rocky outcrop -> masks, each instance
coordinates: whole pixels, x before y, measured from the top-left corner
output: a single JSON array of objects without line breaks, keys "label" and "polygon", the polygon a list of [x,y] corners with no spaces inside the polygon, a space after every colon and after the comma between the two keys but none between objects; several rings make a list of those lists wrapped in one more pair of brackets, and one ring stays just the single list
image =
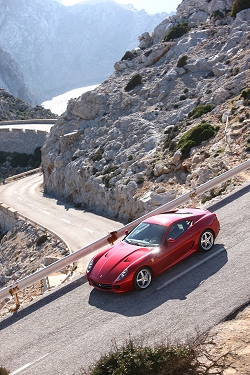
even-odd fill
[{"label": "rocky outcrop", "polygon": [[[192,185],[199,185],[245,160],[249,157],[248,132],[250,123],[249,101],[243,98],[249,95],[250,61],[250,9],[241,10],[234,19],[228,14],[234,0],[209,1],[203,0],[185,0],[179,5],[176,15],[170,17],[157,26],[152,33],[143,34],[140,40],[140,46],[126,54],[115,65],[115,72],[92,92],[85,93],[76,100],[71,100],[64,115],[59,118],[46,141],[42,151],[45,191],[55,196],[81,204],[102,214],[125,220],[133,219],[190,190]],[[208,123],[214,126],[217,134],[192,148],[188,156],[184,156],[177,146],[180,139],[188,130],[202,123]],[[186,22],[189,29],[180,37],[163,40],[164,36],[175,27]],[[204,112],[194,117],[193,110],[199,106],[212,105],[210,112]],[[205,200],[218,193],[214,190],[200,197]],[[218,188],[219,192],[230,188],[229,183]]]},{"label": "rocky outcrop", "polygon": [[[32,92],[36,100],[36,104],[75,88],[97,84],[101,82],[113,72],[113,63],[122,57],[124,50],[134,48],[137,44],[138,35],[147,30],[151,30],[168,15],[166,14],[148,14],[144,11],[138,11],[132,7],[127,7],[112,1],[103,0],[97,3],[81,3],[74,6],[66,7],[52,0],[43,1],[39,0],[28,1],[24,0],[14,0],[10,1],[0,0],[1,13],[0,18],[0,47],[11,55],[22,73],[26,84]],[[12,84],[1,86],[17,97],[15,90],[23,91],[19,83],[12,80]],[[5,80],[0,63],[0,82]],[[30,104],[34,104],[33,100],[27,100]],[[9,73],[13,74],[13,70]]]},{"label": "rocky outcrop", "polygon": [[[0,229],[1,240],[0,243],[0,288],[10,285],[19,280],[29,275],[48,264],[47,258],[51,257],[58,260],[69,254],[66,245],[59,240],[50,235],[46,235],[46,240],[40,244],[38,239],[45,235],[41,230],[37,230],[33,226],[19,220],[2,238],[2,236],[5,232]],[[27,252],[23,250],[27,248]],[[2,218],[0,212],[0,218]]]},{"label": "rocky outcrop", "polygon": [[39,119],[54,119],[58,117],[57,115],[52,113],[49,109],[46,109],[41,106],[37,105],[33,107],[25,101],[21,100],[20,96],[15,97],[6,90],[0,88],[0,122],[8,120],[9,121],[16,120]]}]

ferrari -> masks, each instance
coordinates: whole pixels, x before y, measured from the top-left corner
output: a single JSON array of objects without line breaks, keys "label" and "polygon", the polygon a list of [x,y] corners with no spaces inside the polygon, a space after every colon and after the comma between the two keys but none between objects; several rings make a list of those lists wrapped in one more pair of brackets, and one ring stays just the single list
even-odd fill
[{"label": "ferrari", "polygon": [[92,258],[87,267],[86,275],[90,285],[100,290],[121,293],[133,290],[144,290],[150,286],[153,278],[176,264],[197,251],[209,251],[213,246],[220,229],[220,224],[216,214],[204,209],[196,208],[185,208],[155,215],[148,218],[142,221],[129,232],[125,232],[125,237],[117,243],[112,245],[100,252]]}]

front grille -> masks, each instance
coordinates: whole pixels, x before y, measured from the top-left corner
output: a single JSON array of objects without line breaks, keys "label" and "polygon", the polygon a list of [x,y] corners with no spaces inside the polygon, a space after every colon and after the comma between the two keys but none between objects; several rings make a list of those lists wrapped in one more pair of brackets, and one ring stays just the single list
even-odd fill
[{"label": "front grille", "polygon": [[91,280],[94,286],[96,286],[98,288],[108,290],[112,290],[112,284],[104,284],[95,282],[92,278]]}]

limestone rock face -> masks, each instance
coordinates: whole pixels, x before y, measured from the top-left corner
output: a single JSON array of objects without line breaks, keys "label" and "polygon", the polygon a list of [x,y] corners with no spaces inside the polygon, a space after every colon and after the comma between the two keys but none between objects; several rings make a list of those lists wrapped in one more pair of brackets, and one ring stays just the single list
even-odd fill
[{"label": "limestone rock face", "polygon": [[[246,97],[249,89],[250,67],[250,8],[239,12],[234,19],[228,15],[234,0],[209,1],[205,0],[183,0],[177,10],[177,14],[166,19],[157,26],[152,33],[144,33],[139,39],[139,46],[125,55],[123,60],[115,62],[115,72],[93,91],[84,94],[77,99],[69,102],[66,112],[59,118],[45,142],[42,152],[45,191],[57,197],[74,202],[99,213],[126,221],[136,218],[157,207],[191,190],[193,186],[202,184],[248,158],[249,146],[247,142],[250,123],[249,102]],[[187,131],[203,123],[210,123],[216,130],[216,134],[191,148],[189,155],[183,155],[178,142]],[[190,30],[184,35],[166,42],[161,40],[172,27],[187,21]],[[198,105],[205,106],[212,105],[210,112],[202,112],[197,118],[191,114]],[[216,195],[216,191],[205,193],[201,198],[206,200]],[[226,184],[218,188],[220,192],[229,189],[230,185]],[[245,90],[244,99],[241,93]]]}]

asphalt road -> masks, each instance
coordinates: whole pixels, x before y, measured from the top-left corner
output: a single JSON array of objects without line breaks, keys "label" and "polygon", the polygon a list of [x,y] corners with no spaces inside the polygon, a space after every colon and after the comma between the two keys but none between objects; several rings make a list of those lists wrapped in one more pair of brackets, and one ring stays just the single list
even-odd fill
[{"label": "asphalt road", "polygon": [[[233,311],[250,300],[249,243],[249,232],[248,225],[250,214],[250,185],[247,185],[236,192],[209,207],[210,210],[216,212],[221,224],[221,230],[213,250],[206,254],[198,253],[156,278],[148,290],[141,292],[132,292],[122,295],[117,295],[94,290],[88,285],[84,276],[79,277],[66,285],[58,288],[28,306],[22,306],[20,310],[0,322],[0,364],[10,369],[13,374],[30,375],[44,373],[51,375],[72,375],[82,366],[86,368],[115,345],[119,345],[132,338],[138,343],[152,344],[166,340],[173,342],[182,341],[205,331],[222,320]],[[27,183],[30,187],[26,191],[24,179],[22,188],[17,187],[18,182],[0,187],[1,200],[9,204],[5,199],[13,199],[11,206],[21,211],[20,201],[24,206],[36,205],[36,209],[31,209],[29,217],[35,211],[63,209],[57,214],[58,233],[61,226],[61,217],[68,219],[70,215],[74,216],[78,211],[43,195],[41,189],[39,194],[37,177],[33,177],[34,185]],[[83,227],[87,226],[90,215],[93,219],[90,229],[97,228],[100,224],[99,236],[106,225],[106,218],[99,218],[87,212],[80,212],[82,220],[87,220],[76,228],[73,224],[75,237],[80,229],[79,239],[83,231]],[[47,218],[46,213],[40,216]],[[18,206],[14,206],[14,200]]]},{"label": "asphalt road", "polygon": [[[79,209],[75,209],[72,204],[63,202],[45,195],[43,192],[43,181],[42,174],[35,174],[20,180],[0,186],[0,201],[8,205],[29,218],[53,231],[65,240],[73,252],[80,249],[105,236],[111,231],[121,228],[124,224],[94,214],[90,212]],[[85,271],[87,263],[92,256],[90,255],[77,264],[81,269]]]}]

